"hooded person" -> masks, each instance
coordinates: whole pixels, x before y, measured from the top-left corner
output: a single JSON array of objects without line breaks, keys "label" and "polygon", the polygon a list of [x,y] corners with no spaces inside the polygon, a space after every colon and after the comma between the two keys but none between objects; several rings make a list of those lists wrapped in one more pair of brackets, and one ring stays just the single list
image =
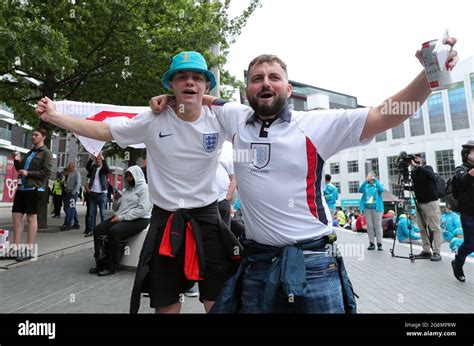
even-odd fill
[{"label": "hooded person", "polygon": [[125,177],[125,187],[121,194],[116,193],[113,204],[114,216],[97,225],[94,234],[94,242],[96,266],[90,269],[90,274],[96,274],[100,276],[107,276],[115,273],[115,269],[119,262],[123,253],[121,245],[126,239],[135,235],[142,231],[149,225],[151,214],[152,205],[149,198],[148,186],[146,182],[142,169],[138,166],[131,166],[126,170]]},{"label": "hooded person", "polygon": [[402,243],[409,242],[411,237],[411,241],[419,241],[421,238],[420,234],[420,230],[415,226],[409,217],[405,214],[401,214],[399,218],[397,229],[397,237],[398,241]]},{"label": "hooded person", "polygon": [[443,231],[442,233],[443,239],[444,240],[449,243],[453,238],[453,233],[456,229],[461,228],[461,226],[460,215],[448,208],[446,208],[446,212],[442,215],[441,220],[441,227]]}]

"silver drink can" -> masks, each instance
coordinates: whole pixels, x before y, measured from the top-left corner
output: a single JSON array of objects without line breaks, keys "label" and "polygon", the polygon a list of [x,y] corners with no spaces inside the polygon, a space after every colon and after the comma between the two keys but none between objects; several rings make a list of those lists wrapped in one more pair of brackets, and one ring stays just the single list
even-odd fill
[{"label": "silver drink can", "polygon": [[434,40],[423,43],[422,48],[422,59],[427,79],[431,89],[432,91],[448,88],[452,83],[451,74],[447,65],[447,58],[452,46],[444,44],[444,40],[448,37],[446,32],[445,35],[440,40]]}]

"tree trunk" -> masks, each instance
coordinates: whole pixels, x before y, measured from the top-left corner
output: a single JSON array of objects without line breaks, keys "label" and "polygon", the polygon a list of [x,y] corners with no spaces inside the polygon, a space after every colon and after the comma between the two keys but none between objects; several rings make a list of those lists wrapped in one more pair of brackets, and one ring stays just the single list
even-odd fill
[{"label": "tree trunk", "polygon": [[[42,193],[41,196],[38,208],[37,220],[38,222],[38,229],[48,229],[48,214],[49,192],[49,184],[47,183],[45,188],[46,192]],[[40,119],[39,127],[44,128],[47,132],[47,137],[45,141],[45,144],[48,149],[51,149],[51,143],[52,125]],[[48,87],[46,82],[42,91],[44,95],[53,100],[54,94],[49,87]]]}]

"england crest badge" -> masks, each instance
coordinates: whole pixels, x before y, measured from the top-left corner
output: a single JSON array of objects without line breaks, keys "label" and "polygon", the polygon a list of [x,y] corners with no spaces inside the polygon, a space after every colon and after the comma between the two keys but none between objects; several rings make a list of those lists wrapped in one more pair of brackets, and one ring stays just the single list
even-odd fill
[{"label": "england crest badge", "polygon": [[217,146],[218,142],[218,138],[219,134],[217,133],[214,133],[210,134],[203,134],[203,148],[209,153],[214,151]]},{"label": "england crest badge", "polygon": [[256,168],[261,169],[268,165],[268,164],[270,160],[270,144],[266,143],[251,143],[251,151],[252,163]]}]

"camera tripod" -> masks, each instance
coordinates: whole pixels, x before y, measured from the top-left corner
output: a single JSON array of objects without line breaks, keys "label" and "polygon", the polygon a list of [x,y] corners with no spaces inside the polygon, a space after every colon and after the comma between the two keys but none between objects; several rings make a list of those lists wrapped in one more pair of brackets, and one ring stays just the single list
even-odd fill
[{"label": "camera tripod", "polygon": [[[417,213],[419,212],[418,203],[415,196],[412,188],[413,184],[410,172],[408,171],[399,174],[398,181],[398,185],[403,187],[400,193],[400,197],[402,201],[402,205],[403,211],[408,217],[407,206],[411,204],[411,197],[414,200]],[[413,253],[413,243],[411,231],[410,229],[409,236],[410,251],[408,256],[401,256],[395,254],[395,246],[397,238],[398,226],[395,230],[393,245],[390,250],[392,257],[410,259],[411,262],[414,263],[415,259],[426,259],[424,258],[417,258]],[[426,225],[423,224],[422,232],[425,231],[429,240],[430,238]],[[405,197],[405,193],[406,189],[409,193],[407,197]]]}]

